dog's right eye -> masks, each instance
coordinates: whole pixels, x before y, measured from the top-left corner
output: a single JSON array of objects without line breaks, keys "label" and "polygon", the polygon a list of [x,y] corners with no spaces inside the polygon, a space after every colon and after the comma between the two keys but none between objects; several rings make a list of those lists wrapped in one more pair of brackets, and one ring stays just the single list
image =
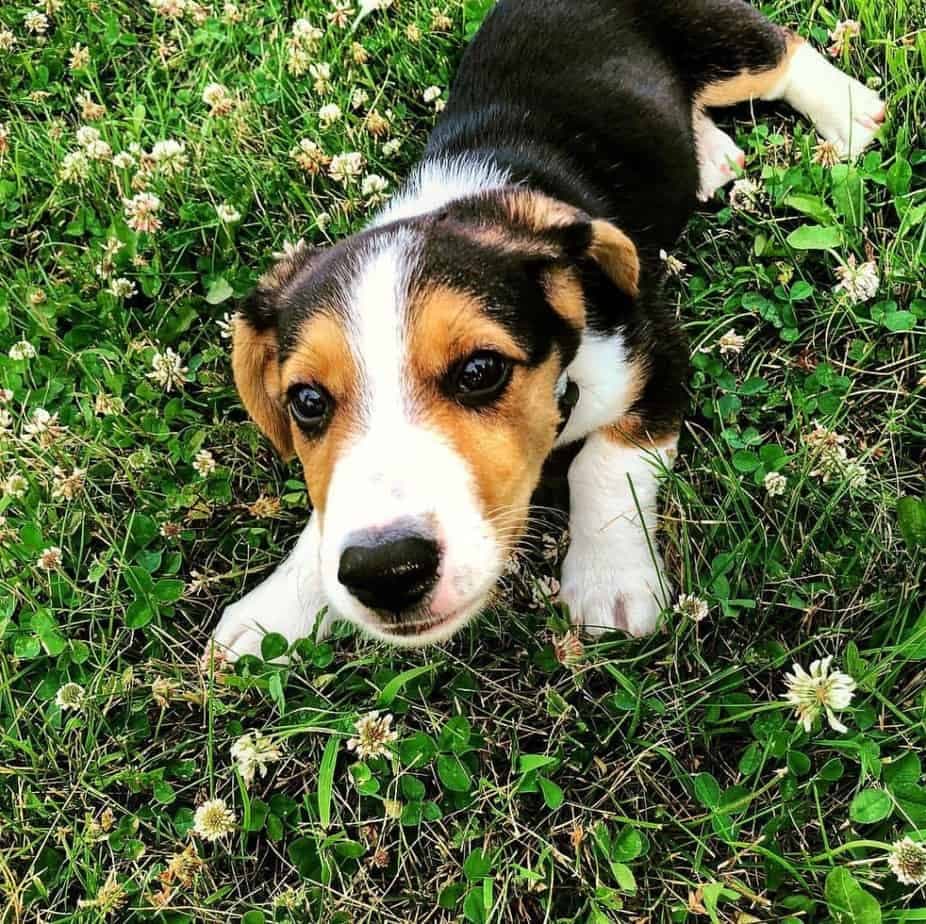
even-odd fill
[{"label": "dog's right eye", "polygon": [[297,423],[305,430],[309,432],[317,432],[322,429],[329,419],[333,403],[330,395],[322,387],[315,385],[296,385],[288,391],[288,403],[290,412]]}]

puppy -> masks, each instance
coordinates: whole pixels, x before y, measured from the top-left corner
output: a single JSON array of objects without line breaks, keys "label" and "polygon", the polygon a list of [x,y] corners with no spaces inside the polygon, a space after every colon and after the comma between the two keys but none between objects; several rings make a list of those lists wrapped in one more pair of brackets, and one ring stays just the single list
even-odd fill
[{"label": "puppy", "polygon": [[308,635],[322,610],[322,632],[334,618],[347,618],[373,636],[404,646],[444,641],[483,608],[525,528],[530,501],[553,449],[582,443],[569,470],[571,548],[564,562],[561,595],[575,623],[590,631],[652,632],[672,591],[653,538],[660,476],[672,463],[686,401],[687,349],[676,319],[663,299],[661,250],[670,250],[695,208],[733,178],[745,155],[712,120],[709,110],[753,99],[784,100],[810,119],[819,133],[849,158],[861,153],[886,117],[879,96],[837,70],[800,37],[773,24],[740,0],[500,0],[466,53],[449,100],[419,165],[397,196],[363,232],[326,250],[300,250],[268,271],[234,324],[233,371],[249,414],[285,458],[299,456],[313,507],[311,519],[288,560],[268,580],[226,611],[213,636],[215,649],[232,657],[259,652],[263,633],[278,632],[292,640]]}]

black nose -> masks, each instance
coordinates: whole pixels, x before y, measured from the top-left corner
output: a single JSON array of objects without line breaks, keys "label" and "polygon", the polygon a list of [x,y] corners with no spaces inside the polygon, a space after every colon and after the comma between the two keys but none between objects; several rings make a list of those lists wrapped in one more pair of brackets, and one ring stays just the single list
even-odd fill
[{"label": "black nose", "polygon": [[350,546],[342,552],[339,565],[338,579],[356,599],[369,608],[395,614],[409,610],[421,602],[437,581],[440,556],[437,542],[417,534]]}]

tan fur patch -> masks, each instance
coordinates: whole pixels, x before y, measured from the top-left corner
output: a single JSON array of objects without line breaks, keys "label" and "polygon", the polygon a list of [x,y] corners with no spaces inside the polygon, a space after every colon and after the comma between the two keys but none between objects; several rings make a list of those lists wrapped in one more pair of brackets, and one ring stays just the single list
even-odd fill
[{"label": "tan fur patch", "polygon": [[586,308],[583,288],[575,272],[567,269],[554,269],[548,273],[544,281],[544,289],[548,300],[556,312],[578,330],[584,329],[586,320]]},{"label": "tan fur patch", "polygon": [[282,394],[278,363],[278,349],[276,331],[272,329],[261,332],[257,331],[244,319],[237,317],[233,323],[232,365],[235,382],[244,405],[250,415],[284,458],[292,458],[293,448],[288,415],[281,402]]},{"label": "tan fur patch", "polygon": [[[408,356],[420,420],[440,431],[473,472],[482,513],[492,525],[501,546],[508,549],[517,542],[527,519],[529,501],[539,479],[541,468],[554,443],[559,422],[559,410],[554,395],[556,382],[560,372],[560,359],[555,353],[539,367],[516,366],[505,394],[498,404],[481,412],[452,403],[440,392],[440,377],[459,360],[481,349],[490,348],[522,361],[527,358],[505,329],[487,317],[477,299],[444,285],[426,290],[413,301]],[[562,280],[562,297],[576,295]]]},{"label": "tan fur patch", "polygon": [[479,301],[469,294],[445,285],[437,285],[425,290],[413,299],[410,314],[412,321],[408,339],[407,354],[413,377],[416,381],[424,384],[429,383],[448,370],[453,363],[481,349],[493,349],[511,358],[522,361],[528,357],[504,328],[487,317]]},{"label": "tan fur patch", "polygon": [[744,70],[733,77],[713,82],[704,87],[696,97],[695,104],[699,107],[725,107],[763,97],[773,90],[784,78],[790,65],[793,55],[804,41],[801,37],[789,31],[787,37],[787,50],[780,62],[770,68],[752,71]]},{"label": "tan fur patch", "polygon": [[575,223],[578,213],[574,207],[540,193],[524,189],[516,189],[506,194],[504,204],[513,224],[538,232],[560,228],[567,228]]},{"label": "tan fur patch", "polygon": [[[592,240],[588,255],[597,262],[618,287],[632,296],[637,296],[639,289],[640,263],[636,247],[627,235],[613,224],[603,219],[592,221]],[[571,226],[580,220],[581,213],[570,205],[538,193],[525,190],[517,190],[506,194],[505,206],[513,223],[539,234]]]},{"label": "tan fur patch", "polygon": [[589,254],[601,267],[621,290],[635,297],[639,292],[640,262],[636,247],[627,235],[613,224],[603,220],[595,220],[593,224],[593,238]]},{"label": "tan fur patch", "polygon": [[295,348],[290,351],[281,367],[281,380],[285,391],[297,384],[320,384],[340,403],[354,398],[358,390],[358,368],[342,320],[331,314],[320,312],[315,314],[305,323],[300,331]]},{"label": "tan fur patch", "polygon": [[298,427],[293,425],[296,452],[303,466],[306,482],[313,505],[320,516],[324,515],[329,485],[337,462],[358,425],[356,411],[359,392],[359,371],[341,320],[329,314],[320,313],[313,316],[301,329],[295,349],[288,355],[281,369],[281,380],[286,390],[297,384],[318,384],[324,387],[335,401],[334,415],[321,439],[315,440],[306,437]]},{"label": "tan fur patch", "polygon": [[444,400],[433,400],[426,405],[422,415],[425,421],[442,433],[466,463],[473,474],[478,498],[483,515],[491,525],[501,548],[510,550],[520,539],[527,521],[530,499],[540,478],[542,467],[553,446],[560,417],[554,394],[555,384],[561,372],[559,358],[555,355],[536,368],[517,367],[502,401],[492,409],[480,412],[456,406]]}]

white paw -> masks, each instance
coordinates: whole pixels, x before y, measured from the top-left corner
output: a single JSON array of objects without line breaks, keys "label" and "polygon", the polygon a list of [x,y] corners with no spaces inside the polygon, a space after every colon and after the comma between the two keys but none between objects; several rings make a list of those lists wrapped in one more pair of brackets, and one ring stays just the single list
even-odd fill
[{"label": "white paw", "polygon": [[[259,587],[250,595],[225,610],[211,638],[206,654],[214,648],[215,654],[230,663],[245,655],[261,656],[261,647],[264,636],[270,633],[279,633],[290,643],[311,636],[318,616],[325,607],[324,600],[318,599],[304,604],[297,600],[279,600],[269,607],[266,597],[262,600],[250,599],[263,588]],[[327,614],[322,619],[319,636],[326,631],[329,620]]]},{"label": "white paw", "polygon": [[815,120],[817,129],[824,139],[834,144],[842,155],[851,159],[858,157],[872,142],[886,118],[886,107],[879,95],[852,78],[840,73],[841,85],[834,88],[826,106],[822,108],[819,117]]},{"label": "white paw", "polygon": [[699,200],[705,202],[709,201],[717,190],[727,185],[735,179],[738,170],[745,169],[746,155],[736,144],[732,138],[720,129],[709,118],[705,117],[696,122],[696,137],[700,174]]},{"label": "white paw", "polygon": [[594,635],[618,629],[638,637],[650,634],[657,628],[664,602],[671,597],[671,588],[666,578],[661,560],[654,562],[649,558],[622,566],[620,552],[606,557],[592,549],[573,546],[563,565],[560,600],[568,606],[572,622]]},{"label": "white paw", "polygon": [[878,94],[838,69],[806,43],[796,52],[791,66],[788,86],[784,93],[785,99],[811,119],[820,135],[835,146],[841,155],[853,159],[859,156],[872,141],[886,119],[886,105]]}]

